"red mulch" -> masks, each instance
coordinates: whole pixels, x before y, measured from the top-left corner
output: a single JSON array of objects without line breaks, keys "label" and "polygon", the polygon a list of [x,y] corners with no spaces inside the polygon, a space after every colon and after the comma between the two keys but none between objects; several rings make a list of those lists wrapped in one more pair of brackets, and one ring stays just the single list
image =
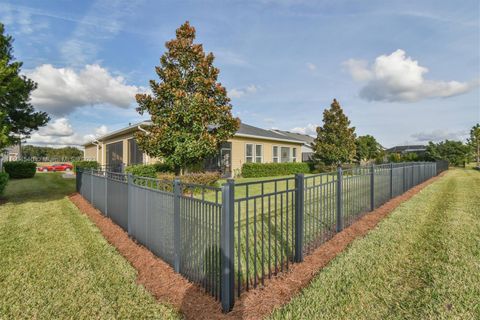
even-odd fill
[{"label": "red mulch", "polygon": [[193,284],[177,273],[167,264],[144,247],[138,244],[124,231],[111,220],[105,217],[78,194],[71,195],[70,200],[97,225],[106,239],[131,263],[138,273],[137,283],[141,284],[161,302],[168,302],[183,313],[187,319],[258,319],[270,314],[273,310],[288,302],[297,293],[311,281],[314,276],[338,254],[346,248],[353,240],[366,234],[372,229],[386,216],[403,202],[409,199],[429,184],[439,178],[434,177],[386,203],[374,211],[367,214],[315,250],[305,258],[303,263],[291,264],[289,270],[265,282],[265,287],[251,290],[242,294],[240,298],[236,300],[233,311],[227,314],[222,314],[219,302],[205,292],[197,285]]}]

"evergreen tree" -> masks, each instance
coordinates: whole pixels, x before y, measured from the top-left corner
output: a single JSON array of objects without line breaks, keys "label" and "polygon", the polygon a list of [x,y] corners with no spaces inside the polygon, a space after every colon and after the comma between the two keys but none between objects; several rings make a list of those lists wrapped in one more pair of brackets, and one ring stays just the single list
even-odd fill
[{"label": "evergreen tree", "polygon": [[314,150],[316,159],[326,165],[340,165],[343,163],[349,163],[354,160],[356,153],[356,147],[355,142],[356,136],[355,131],[355,127],[350,127],[350,121],[343,111],[340,105],[336,99],[334,99],[331,105],[330,109],[326,109],[323,114],[323,126],[316,129],[317,133],[317,137],[312,145]]},{"label": "evergreen tree", "polygon": [[4,34],[4,25],[0,23],[0,131],[2,134],[0,141],[0,150],[9,145],[17,143],[22,139],[29,137],[32,131],[36,130],[47,123],[49,119],[48,115],[44,112],[37,112],[29,102],[31,93],[36,87],[36,83],[20,74],[22,62],[18,61],[14,61],[12,44],[13,40],[11,36]]},{"label": "evergreen tree", "polygon": [[369,135],[360,136],[355,140],[356,148],[356,158],[359,162],[372,160],[377,158],[382,154],[382,149],[380,145],[373,136]]},{"label": "evergreen tree", "polygon": [[150,80],[151,94],[138,94],[136,98],[139,106],[137,109],[140,114],[147,112],[151,115],[152,125],[145,128],[148,132],[139,132],[136,136],[139,145],[149,156],[162,158],[179,172],[180,170],[196,164],[217,153],[220,143],[224,142],[234,135],[239,126],[239,120],[233,117],[231,111],[232,107],[225,88],[217,81],[219,69],[213,66],[214,57],[212,53],[206,55],[201,44],[194,44],[195,30],[187,20],[176,32],[176,38],[166,43],[167,50],[160,59],[160,66],[156,66],[156,72],[161,81]]},{"label": "evergreen tree", "polygon": [[474,126],[473,126],[470,132],[470,137],[468,141],[476,158],[477,167],[480,167],[480,124],[478,123]]}]

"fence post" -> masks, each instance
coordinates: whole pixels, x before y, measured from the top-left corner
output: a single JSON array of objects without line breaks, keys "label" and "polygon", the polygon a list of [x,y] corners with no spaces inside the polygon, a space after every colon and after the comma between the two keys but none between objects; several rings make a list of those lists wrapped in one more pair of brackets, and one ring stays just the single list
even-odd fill
[{"label": "fence post", "polygon": [[394,198],[393,197],[393,163],[390,163],[390,199]]},{"label": "fence post", "polygon": [[91,203],[94,208],[95,206],[93,196],[93,170],[95,169],[91,168],[90,175],[90,203]]},{"label": "fence post", "polygon": [[343,171],[341,167],[339,166],[337,170],[337,192],[336,196],[337,196],[336,202],[337,207],[336,224],[336,231],[339,232],[343,230]]},{"label": "fence post", "polygon": [[179,179],[175,179],[173,183],[174,195],[174,268],[175,272],[180,273],[181,249],[181,238],[180,234],[181,230],[180,225],[180,202],[182,190],[181,188],[181,184]]},{"label": "fence post", "polygon": [[295,251],[294,262],[303,262],[303,246],[304,224],[303,226],[304,218],[304,174],[296,174],[295,177]]},{"label": "fence post", "polygon": [[375,166],[373,163],[371,167],[370,184],[370,198],[371,210],[372,212],[375,208]]},{"label": "fence post", "polygon": [[406,163],[403,163],[403,194],[406,190]]},{"label": "fence post", "polygon": [[221,237],[220,241],[221,251],[221,302],[223,312],[228,312],[233,308],[234,302],[234,191],[235,187],[233,179],[228,179],[226,184],[222,185],[222,208],[221,231]]},{"label": "fence post", "polygon": [[412,163],[411,182],[411,187],[415,186],[414,185],[414,165],[416,164]]},{"label": "fence post", "polygon": [[108,216],[108,186],[107,171],[104,171],[105,190],[105,216],[109,217]]},{"label": "fence post", "polygon": [[127,229],[128,235],[132,235],[132,224],[133,218],[132,220],[133,208],[133,177],[131,173],[127,173],[127,184],[128,182],[127,189]]}]

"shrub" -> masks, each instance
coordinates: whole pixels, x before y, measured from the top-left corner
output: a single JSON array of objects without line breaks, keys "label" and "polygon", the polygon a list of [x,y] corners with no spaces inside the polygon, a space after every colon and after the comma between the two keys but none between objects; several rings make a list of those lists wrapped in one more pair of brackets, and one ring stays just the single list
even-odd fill
[{"label": "shrub", "polygon": [[132,166],[128,166],[125,170],[126,172],[136,176],[145,177],[156,178],[157,174],[156,168],[155,165],[130,165]]},{"label": "shrub", "polygon": [[75,172],[77,168],[88,169],[98,169],[99,167],[99,163],[96,161],[90,161],[82,160],[80,161],[75,161],[72,163],[74,168],[74,170]]},{"label": "shrub", "polygon": [[159,162],[158,162],[154,164],[156,172],[174,172],[174,168],[171,165]]},{"label": "shrub", "polygon": [[310,167],[308,163],[300,162],[295,163],[247,163],[243,164],[242,169],[242,175],[244,178],[263,177],[274,176],[287,175],[299,173],[310,173]]},{"label": "shrub", "polygon": [[3,193],[7,184],[9,177],[8,173],[4,172],[0,172],[0,195],[3,195]]},{"label": "shrub", "polygon": [[12,161],[8,162],[5,162],[4,165],[5,172],[8,173],[9,177],[13,179],[31,178],[35,176],[36,170],[36,163],[31,161]]},{"label": "shrub", "polygon": [[[163,180],[172,181],[177,178],[182,182],[188,184],[194,184],[212,186],[216,186],[217,182],[220,178],[220,173],[216,172],[204,172],[200,173],[189,173],[182,176],[177,176],[172,173],[161,173],[157,174],[157,179]],[[198,188],[193,188],[184,187],[182,192],[188,192],[192,191],[195,192],[199,191]],[[167,191],[172,191],[171,186],[167,188],[163,187]]]}]

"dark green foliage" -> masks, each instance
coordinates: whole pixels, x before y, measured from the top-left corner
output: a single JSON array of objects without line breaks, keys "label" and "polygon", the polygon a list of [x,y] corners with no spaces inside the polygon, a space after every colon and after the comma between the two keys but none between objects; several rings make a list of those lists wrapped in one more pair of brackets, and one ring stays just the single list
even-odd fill
[{"label": "dark green foliage", "polygon": [[136,176],[145,177],[156,178],[157,176],[157,172],[155,166],[156,165],[130,165],[132,166],[128,166],[125,170],[126,172]]},{"label": "dark green foliage", "polygon": [[4,172],[0,172],[0,195],[3,195],[5,188],[9,179],[9,177],[8,173]]},{"label": "dark green foliage", "polygon": [[77,169],[77,168],[88,169],[98,169],[99,167],[99,163],[96,161],[88,161],[83,160],[79,161],[75,161],[72,163],[74,167],[74,171],[78,170]]},{"label": "dark green foliage", "polygon": [[380,145],[373,136],[369,135],[360,136],[355,140],[356,150],[356,160],[360,162],[364,162],[375,159],[379,158],[382,154],[382,149]]},{"label": "dark green foliage", "polygon": [[475,156],[477,169],[478,168],[480,168],[480,124],[478,123],[474,126],[473,126],[470,132],[470,136],[468,140],[468,143],[472,150],[472,154]]},{"label": "dark green foliage", "polygon": [[232,107],[225,88],[218,81],[219,69],[213,66],[214,54],[205,54],[202,45],[194,43],[195,37],[195,29],[186,21],[176,32],[176,38],[166,43],[167,50],[160,59],[160,65],[155,68],[160,81],[150,80],[151,94],[138,94],[136,98],[138,105],[137,111],[141,114],[147,112],[151,115],[152,125],[144,127],[149,133],[141,131],[136,134],[138,145],[152,157],[163,158],[165,162],[172,165],[177,173],[182,172],[188,167],[216,154],[221,143],[226,141],[235,134],[239,126],[239,119],[233,117],[231,111]]},{"label": "dark green foliage", "polygon": [[36,164],[35,162],[27,161],[10,161],[4,163],[4,168],[6,173],[8,173],[9,177],[13,179],[32,178],[33,178],[36,172]]},{"label": "dark green foliage", "polygon": [[83,153],[80,149],[73,147],[56,148],[48,147],[43,147],[30,145],[26,145],[22,147],[22,157],[30,159],[35,158],[63,159],[77,159],[83,157]]},{"label": "dark green foliage", "polygon": [[350,121],[343,111],[340,105],[336,99],[334,99],[331,105],[330,109],[326,109],[323,114],[323,127],[317,127],[317,137],[312,146],[314,150],[316,160],[328,166],[352,162],[355,158],[356,152],[355,137],[355,127],[350,127]]},{"label": "dark green foliage", "polygon": [[460,141],[447,140],[437,143],[429,142],[429,145],[427,146],[426,155],[427,160],[446,160],[452,165],[456,166],[463,165],[468,162],[471,155],[471,150],[470,146],[464,144]]},{"label": "dark green foliage", "polygon": [[30,101],[30,93],[37,88],[36,83],[22,75],[21,72],[22,62],[18,61],[14,61],[12,43],[14,39],[10,36],[4,34],[4,25],[0,23],[0,138],[0,149],[19,142],[21,138],[23,139],[30,136],[31,132],[46,124],[49,120],[48,115],[44,112],[36,112]]},{"label": "dark green foliage", "polygon": [[[181,176],[177,176],[173,173],[158,173],[156,177],[160,180],[172,181],[175,179],[179,179],[182,183],[187,184],[191,184],[209,186],[217,186],[217,182],[220,178],[220,173],[216,172],[201,172],[196,173],[188,173]],[[183,186],[183,191],[184,193],[200,191],[199,188],[191,187],[187,186]],[[168,185],[165,189],[165,185],[163,185],[163,190],[168,191],[173,191],[172,185]]]},{"label": "dark green foliage", "polygon": [[308,163],[298,162],[300,163],[247,163],[243,164],[242,169],[242,177],[247,178],[261,177],[276,176],[289,175],[297,173],[310,173],[310,167]]}]

